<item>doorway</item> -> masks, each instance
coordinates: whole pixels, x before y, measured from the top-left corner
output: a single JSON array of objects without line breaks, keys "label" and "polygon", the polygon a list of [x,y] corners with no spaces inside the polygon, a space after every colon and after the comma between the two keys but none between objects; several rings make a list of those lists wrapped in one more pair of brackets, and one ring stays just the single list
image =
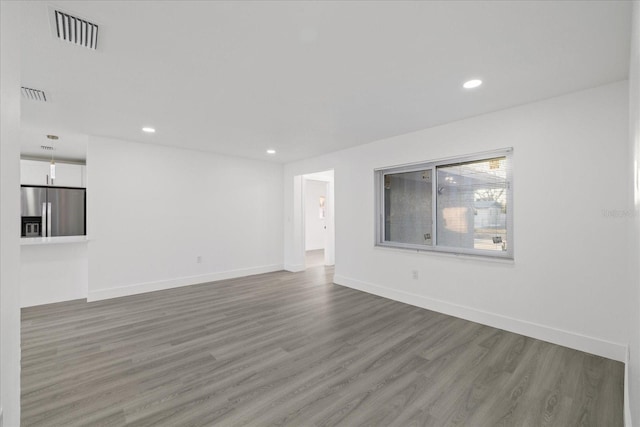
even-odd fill
[{"label": "doorway", "polygon": [[335,244],[334,229],[334,175],[333,170],[302,175],[302,196],[300,201],[302,206],[301,224],[303,241],[302,250],[302,256],[305,268],[334,265],[334,248]]},{"label": "doorway", "polygon": [[324,256],[327,238],[326,236],[327,228],[326,224],[327,218],[327,204],[328,182],[312,179],[305,178],[304,190],[305,236],[305,266],[308,268],[323,265],[325,264]]}]

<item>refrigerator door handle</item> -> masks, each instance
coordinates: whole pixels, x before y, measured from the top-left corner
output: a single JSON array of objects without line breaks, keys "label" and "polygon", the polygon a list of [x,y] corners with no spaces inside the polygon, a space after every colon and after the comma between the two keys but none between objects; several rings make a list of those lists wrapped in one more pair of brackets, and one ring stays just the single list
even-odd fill
[{"label": "refrigerator door handle", "polygon": [[46,226],[47,210],[47,203],[43,201],[42,206],[42,214],[41,219],[42,217],[41,223],[42,221],[41,227],[41,231],[40,233],[41,237],[45,237],[46,235],[47,230]]},{"label": "refrigerator door handle", "polygon": [[51,202],[48,202],[47,205],[47,237],[50,237],[51,235]]}]

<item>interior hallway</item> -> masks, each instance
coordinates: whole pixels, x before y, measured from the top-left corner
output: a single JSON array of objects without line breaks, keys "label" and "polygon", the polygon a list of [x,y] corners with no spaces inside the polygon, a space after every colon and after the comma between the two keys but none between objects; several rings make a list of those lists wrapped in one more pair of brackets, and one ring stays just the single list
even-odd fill
[{"label": "interior hallway", "polygon": [[315,267],[324,265],[324,249],[320,249],[316,250],[305,251],[305,263],[306,267]]}]

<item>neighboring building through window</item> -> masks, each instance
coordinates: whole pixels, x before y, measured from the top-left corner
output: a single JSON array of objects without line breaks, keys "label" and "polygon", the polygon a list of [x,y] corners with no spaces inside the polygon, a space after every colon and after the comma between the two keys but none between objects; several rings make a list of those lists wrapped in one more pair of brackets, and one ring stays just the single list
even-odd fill
[{"label": "neighboring building through window", "polygon": [[376,229],[376,245],[394,247],[506,258],[513,258],[512,184],[511,148],[495,152],[376,170],[378,222]]}]

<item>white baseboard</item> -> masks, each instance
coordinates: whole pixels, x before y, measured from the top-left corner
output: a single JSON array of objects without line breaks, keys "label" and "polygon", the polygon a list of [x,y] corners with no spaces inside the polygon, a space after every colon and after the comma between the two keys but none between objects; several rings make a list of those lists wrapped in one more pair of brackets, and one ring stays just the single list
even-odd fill
[{"label": "white baseboard", "polygon": [[304,271],[306,267],[304,264],[285,264],[284,266],[284,270],[291,272],[297,272]]},{"label": "white baseboard", "polygon": [[535,323],[487,312],[473,308],[435,299],[366,282],[335,274],[334,283],[401,302],[471,321],[505,330],[596,355],[622,362],[626,360],[627,345],[604,340]]},{"label": "white baseboard", "polygon": [[284,267],[280,264],[270,265],[241,269],[191,276],[170,279],[166,280],[140,283],[108,289],[89,290],[87,298],[89,302],[155,291],[216,281],[248,276],[253,275],[277,271],[281,271]]},{"label": "white baseboard", "polygon": [[51,304],[70,301],[75,300],[80,300],[87,299],[86,293],[76,293],[78,294],[59,296],[61,295],[55,295],[57,296],[42,299],[42,295],[38,295],[30,296],[28,300],[23,302],[21,299],[21,308],[25,308]]}]

